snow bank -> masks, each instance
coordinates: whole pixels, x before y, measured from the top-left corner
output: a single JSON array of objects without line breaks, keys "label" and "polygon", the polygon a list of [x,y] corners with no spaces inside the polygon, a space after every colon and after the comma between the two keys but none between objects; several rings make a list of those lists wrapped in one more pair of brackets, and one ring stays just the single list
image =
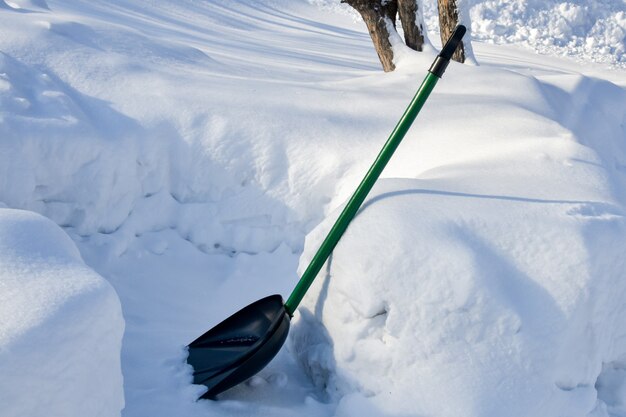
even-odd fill
[{"label": "snow bank", "polygon": [[520,0],[514,1],[490,0],[474,1],[471,11],[473,34],[475,39],[498,43],[514,43],[529,46],[542,53],[572,56],[592,61],[612,64],[626,67],[626,5],[623,1],[599,0],[549,0]]},{"label": "snow bank", "polygon": [[[278,47],[280,56],[289,56],[289,64],[267,57],[263,45],[272,44],[274,24],[255,26],[257,36],[254,40],[224,22],[232,21],[229,9],[213,3],[179,5],[172,11],[162,2],[160,19],[169,23],[174,31],[169,41],[162,40],[160,20],[133,19],[139,6],[152,13],[154,6],[123,3],[112,11],[95,4],[85,7],[79,2],[49,2],[51,10],[34,9],[35,2],[20,1],[23,8],[8,7],[1,11],[0,46],[0,137],[7,139],[0,142],[0,200],[10,207],[39,212],[65,228],[76,240],[96,235],[115,257],[124,252],[137,235],[171,228],[203,252],[222,253],[272,251],[286,241],[295,250],[301,250],[302,233],[296,223],[310,217],[308,201],[295,203],[302,212],[286,205],[284,195],[318,183],[305,169],[292,174],[291,182],[281,182],[292,158],[303,158],[317,132],[299,135],[300,126],[286,127],[280,120],[285,102],[275,97],[276,81],[259,80],[254,77],[276,68],[269,76],[280,78],[280,73],[292,73],[292,66],[310,66],[315,52],[290,53],[290,42]],[[241,2],[231,7],[238,8],[239,27],[255,21],[256,6]],[[207,17],[220,20],[227,33],[205,31]],[[295,97],[301,86],[279,86],[286,97]],[[307,39],[310,33],[295,30],[285,22],[285,30]],[[267,97],[261,110],[257,100],[249,100],[252,90],[255,97]],[[303,136],[295,146],[284,143],[296,136]],[[327,34],[325,42],[337,44],[332,34]],[[308,116],[310,110],[302,106],[297,112]],[[218,62],[211,58],[214,53],[225,56]],[[300,76],[308,80],[310,70],[303,70]],[[205,51],[196,49],[200,38]],[[216,36],[228,42],[215,44]],[[316,205],[316,216],[323,211]],[[248,8],[252,16],[242,12]]]},{"label": "snow bank", "polygon": [[[332,416],[338,402],[320,403],[321,396],[285,350],[260,377],[269,383],[251,382],[218,403],[195,402],[199,388],[191,385],[180,347],[240,307],[271,292],[287,294],[296,282],[296,266],[306,233],[350,194],[434,58],[432,51],[420,54],[406,53],[393,74],[382,74],[364,25],[312,6],[305,0],[232,1],[224,2],[125,0],[110,3],[54,0],[5,0],[0,7],[0,204],[39,212],[61,226],[73,238],[86,262],[113,284],[124,306],[126,325],[122,355],[128,416],[285,415]],[[590,68],[536,55],[528,51],[475,43],[481,67],[452,64],[384,176],[421,179],[419,184],[392,184],[387,188],[429,186],[445,192],[520,198],[506,202],[515,205],[535,207],[531,200],[563,201],[571,215],[552,209],[546,213],[569,226],[568,219],[617,219],[623,207],[615,196],[624,185],[624,94],[611,83],[579,76]],[[597,385],[598,395],[610,413],[623,414],[624,367],[617,341],[614,354],[607,354]],[[462,240],[457,268],[467,266],[467,300],[481,291],[478,272],[486,268],[467,261],[475,247],[452,232],[439,243]],[[371,407],[350,387],[337,412],[359,416],[358,407]],[[488,198],[449,196],[452,208],[458,200],[478,200],[466,209],[484,210]],[[625,84],[620,72],[601,69],[595,73]],[[493,239],[504,238],[487,226],[465,232],[493,233]],[[568,232],[577,243],[593,238],[578,235],[582,227]],[[488,305],[484,310],[508,312],[513,307]],[[459,224],[460,211],[449,210],[451,224]],[[511,225],[523,237],[526,222]],[[69,410],[82,405],[78,396],[66,406]],[[328,373],[341,372],[342,364],[327,367]],[[408,230],[428,227],[408,221]],[[558,207],[558,203],[536,203],[537,207]],[[486,332],[485,341],[498,335]],[[437,285],[428,297],[437,297]]]},{"label": "snow bank", "polygon": [[146,175],[140,164],[139,150],[133,136],[138,128],[130,119],[113,110],[105,102],[82,94],[51,72],[28,65],[0,51],[0,110],[3,114],[0,126],[0,135],[7,139],[0,144],[0,200],[11,207],[39,212],[60,225],[73,228],[82,235],[115,230],[128,215],[136,198],[141,192],[141,181]]},{"label": "snow bank", "polygon": [[[604,364],[626,359],[626,327],[620,317],[626,290],[623,274],[626,263],[626,223],[620,208],[595,202],[554,200],[456,192],[437,180],[385,180],[380,184],[335,251],[329,267],[306,299],[292,334],[295,351],[317,383],[341,401],[350,416],[355,393],[371,402],[380,415],[487,416],[587,416],[598,407],[595,385]],[[330,225],[328,220],[308,238],[304,259],[308,260]]]},{"label": "snow bank", "polygon": [[[626,354],[626,326],[621,318],[624,312],[626,252],[624,119],[626,115],[626,92],[612,83],[579,76],[552,76],[530,77],[482,67],[455,66],[445,76],[412,130],[417,137],[406,138],[385,174],[404,178],[381,181],[342,239],[327,266],[305,298],[291,335],[293,351],[319,387],[339,403],[336,415],[355,415],[366,410],[372,415],[487,416],[608,416],[609,409],[624,411],[620,398]],[[308,236],[300,266],[302,272],[336,217],[336,212]],[[406,178],[410,166],[418,179]],[[412,65],[403,61],[400,72]],[[460,91],[469,96],[451,98]]]},{"label": "snow bank", "polygon": [[124,404],[120,359],[121,341],[124,325],[119,300],[111,286],[82,262],[79,252],[66,234],[50,220],[31,212],[9,209],[0,209],[0,316],[2,320],[0,326],[0,409],[3,417],[70,416],[76,417],[93,416],[111,417],[119,416]]}]

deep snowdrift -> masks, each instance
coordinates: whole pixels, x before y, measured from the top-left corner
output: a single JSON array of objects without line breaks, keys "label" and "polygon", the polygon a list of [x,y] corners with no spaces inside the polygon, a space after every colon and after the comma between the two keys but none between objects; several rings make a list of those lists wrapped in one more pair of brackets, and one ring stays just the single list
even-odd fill
[{"label": "deep snowdrift", "polygon": [[604,63],[626,68],[626,5],[623,1],[603,0],[470,0],[472,5],[471,12],[473,34],[475,39],[489,42],[522,44],[543,53],[576,57],[578,59]]},{"label": "deep snowdrift", "polygon": [[[572,416],[607,416],[604,403],[597,403],[596,382],[604,364],[626,366],[626,329],[622,317],[626,292],[624,277],[626,242],[626,224],[621,209],[601,202],[531,198],[513,192],[505,195],[458,191],[446,180],[383,180],[334,252],[330,266],[305,301],[302,317],[292,331],[294,349],[319,386],[325,386],[349,415],[355,404],[376,410],[372,415],[416,415],[485,417]],[[330,225],[327,221],[312,236],[311,249],[315,248]],[[307,242],[304,260],[312,256]]]},{"label": "deep snowdrift", "polygon": [[4,417],[85,416],[118,417],[124,404],[120,356],[121,342],[124,326],[119,300],[112,288],[105,280],[84,264],[74,244],[60,228],[48,219],[31,212],[0,208],[0,362],[2,373],[0,380],[0,414]]},{"label": "deep snowdrift", "polygon": [[[430,65],[434,54],[405,52],[394,74],[382,74],[364,25],[297,0],[215,2],[126,0],[105,4],[83,0],[14,0],[0,3],[0,203],[41,213],[63,227],[79,248],[86,263],[113,284],[122,303],[126,325],[121,354],[126,404],[123,414],[129,417],[232,415],[305,416],[357,415],[376,412],[359,397],[372,390],[365,375],[360,389],[342,400],[313,385],[286,349],[256,378],[226,394],[221,402],[194,402],[202,388],[191,384],[183,346],[241,306],[271,293],[288,294],[297,280],[296,270],[306,234],[347,198],[371,162]],[[465,277],[467,301],[493,289],[480,279],[497,281],[502,268],[524,285],[526,277],[560,276],[562,263],[550,264],[539,247],[524,247],[525,266],[539,272],[524,274],[516,253],[486,251],[482,259],[470,233],[486,233],[485,241],[505,245],[502,206],[512,210],[512,220],[531,213],[525,221],[507,223],[511,236],[527,236],[529,229],[553,228],[548,218],[562,223],[576,251],[561,250],[567,263],[577,254],[588,255],[572,275],[583,288],[572,288],[571,307],[589,308],[579,296],[587,288],[599,291],[597,301],[619,289],[599,285],[593,269],[622,247],[618,242],[605,251],[613,232],[602,224],[621,224],[626,156],[624,144],[624,72],[542,56],[517,48],[475,43],[478,67],[452,64],[383,176],[407,179],[411,184],[389,183],[389,188],[427,189],[451,194],[411,196],[427,212],[435,211],[431,220],[407,218],[406,230],[459,224],[459,219],[480,219],[485,224],[459,225],[469,236],[450,235],[432,243],[460,253],[455,277]],[[595,387],[613,416],[624,415],[624,369],[620,345],[597,336],[603,347],[589,348],[605,365]],[[486,321],[501,311],[513,320],[516,306],[500,297],[496,306],[483,301]],[[590,372],[557,381],[564,387],[598,377],[598,358],[586,358]],[[557,343],[567,335],[577,340],[584,316],[568,331],[550,333]],[[494,394],[477,386],[475,394],[466,391],[465,405]],[[565,368],[558,364],[537,376],[540,386]],[[577,401],[581,392],[594,393],[592,388],[558,392]],[[365,372],[338,362],[329,372]],[[445,398],[446,385],[430,386],[433,398]],[[386,198],[382,211],[395,210],[405,203]],[[443,334],[442,319],[423,331],[427,334]],[[529,349],[522,352],[546,364],[543,351]],[[393,382],[399,393],[409,388],[408,378]],[[601,330],[619,337],[617,325],[606,323]],[[407,248],[405,260],[409,266],[420,263]],[[435,262],[444,251],[418,254]],[[406,321],[425,327],[430,322],[409,316]],[[440,298],[440,285],[422,297]],[[532,345],[536,333],[523,333],[525,344]],[[454,366],[433,362],[452,375]],[[356,248],[370,254],[380,249],[370,246]],[[482,341],[499,336],[488,328]],[[474,376],[491,368],[471,367]],[[555,244],[567,239],[556,234],[550,236]],[[531,407],[520,399],[510,406]],[[351,268],[355,257],[348,257],[344,268]],[[553,291],[567,284],[555,280]],[[443,300],[453,308],[458,299]],[[434,343],[443,350],[454,346]],[[546,210],[544,219],[534,210]]]},{"label": "deep snowdrift", "polygon": [[[419,119],[419,152],[412,152],[410,139],[399,150],[402,160],[414,156],[420,180],[384,180],[368,201],[333,254],[332,261],[305,299],[302,317],[292,331],[293,349],[318,385],[327,388],[348,414],[357,407],[376,410],[374,415],[501,416],[608,416],[605,399],[619,397],[622,383],[595,387],[604,369],[626,370],[626,326],[620,316],[625,313],[626,227],[623,204],[626,195],[625,148],[626,92],[613,84],[583,77],[529,77],[499,70],[454,66],[431,101],[430,120]],[[308,238],[299,271],[303,271],[337,215],[326,220]],[[445,107],[436,104],[457,91],[472,95],[471,103],[447,100]],[[606,400],[623,412],[623,402]],[[460,85],[470,78],[476,85]]]}]

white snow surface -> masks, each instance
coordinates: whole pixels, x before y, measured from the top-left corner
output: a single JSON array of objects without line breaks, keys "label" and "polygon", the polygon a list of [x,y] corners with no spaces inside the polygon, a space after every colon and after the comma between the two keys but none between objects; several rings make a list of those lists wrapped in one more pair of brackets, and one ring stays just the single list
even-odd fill
[{"label": "white snow surface", "polygon": [[[471,79],[480,86],[480,94],[473,95],[471,104],[448,102],[437,126],[421,120],[420,150],[412,155],[421,169],[416,179],[383,180],[349,228],[328,265],[303,301],[302,316],[292,331],[293,350],[318,386],[324,387],[338,404],[338,414],[350,415],[353,406],[371,410],[373,415],[502,416],[607,416],[607,401],[623,407],[623,388],[602,389],[603,367],[615,375],[624,368],[626,332],[622,319],[626,290],[624,281],[626,238],[623,205],[626,187],[624,167],[626,95],[623,89],[607,82],[576,76],[533,76],[467,66],[458,69],[440,90],[444,94],[470,90],[456,83]],[[302,273],[336,217],[336,212],[309,235],[299,269]]]},{"label": "white snow surface", "polygon": [[[297,313],[290,342],[260,375],[222,395],[219,402],[195,401],[204,388],[191,384],[191,369],[185,363],[185,345],[241,307],[272,292],[288,296],[318,242],[371,163],[434,59],[434,49],[420,54],[402,49],[394,73],[382,73],[365,27],[343,11],[304,0],[208,1],[121,0],[104,4],[82,0],[0,0],[0,206],[40,213],[59,225],[78,247],[87,268],[61,231],[34,214],[3,210],[15,225],[23,215],[54,235],[46,240],[38,227],[22,235],[29,242],[20,261],[33,276],[46,277],[51,257],[37,249],[65,254],[53,267],[78,268],[103,290],[76,300],[102,297],[83,313],[67,309],[67,329],[57,327],[53,292],[42,294],[42,332],[24,333],[42,335],[57,329],[62,342],[0,352],[0,374],[17,373],[19,353],[36,355],[52,368],[58,364],[47,351],[96,342],[107,351],[90,350],[90,360],[121,361],[124,382],[111,364],[106,393],[98,393],[100,378],[64,399],[64,416],[83,406],[116,414],[126,399],[122,416],[396,416],[626,416],[626,309],[624,207],[626,199],[626,73],[619,68],[534,53],[528,49],[480,42],[480,28],[473,28],[477,66],[451,64],[369,199]],[[42,376],[22,374],[0,381],[0,416],[24,406],[45,408],[60,387],[72,387],[74,381],[41,384]],[[27,308],[20,303],[19,311],[0,314],[7,328],[26,329]],[[111,283],[120,299],[126,328],[120,350],[121,317],[114,315],[115,295],[89,267]],[[86,319],[110,331],[84,330],[84,340],[72,332]],[[32,293],[24,278],[10,288],[23,299]],[[520,29],[535,27],[531,12],[516,14]],[[63,364],[72,370],[84,360],[64,354]],[[89,395],[113,395],[107,408]],[[495,2],[490,9],[505,16],[506,2]],[[600,45],[608,39],[599,31],[589,35]],[[619,13],[620,3],[607,3],[607,13]]]},{"label": "white snow surface", "polygon": [[117,417],[124,405],[120,353],[124,324],[119,299],[109,283],[84,264],[74,243],[55,223],[36,213],[0,207],[0,356],[0,414],[4,417],[84,416]]},{"label": "white snow surface", "polygon": [[[595,385],[604,364],[624,361],[626,333],[621,316],[626,293],[623,279],[626,230],[621,209],[608,203],[571,199],[557,193],[553,199],[475,191],[461,192],[448,178],[383,180],[334,252],[331,263],[308,296],[292,334],[294,350],[319,386],[325,386],[341,406],[354,401],[369,403],[374,415],[499,416],[576,416],[603,415]],[[312,235],[311,244],[314,249],[329,227],[326,222]],[[530,174],[529,185],[541,178]]]}]

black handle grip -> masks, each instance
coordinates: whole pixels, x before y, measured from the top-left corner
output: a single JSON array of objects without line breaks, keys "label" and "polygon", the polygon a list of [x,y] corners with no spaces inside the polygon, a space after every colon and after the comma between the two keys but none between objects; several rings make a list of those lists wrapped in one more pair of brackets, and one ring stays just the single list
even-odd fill
[{"label": "black handle grip", "polygon": [[466,32],[466,27],[462,25],[458,25],[431,66],[429,72],[441,79],[447,67],[452,56]]}]

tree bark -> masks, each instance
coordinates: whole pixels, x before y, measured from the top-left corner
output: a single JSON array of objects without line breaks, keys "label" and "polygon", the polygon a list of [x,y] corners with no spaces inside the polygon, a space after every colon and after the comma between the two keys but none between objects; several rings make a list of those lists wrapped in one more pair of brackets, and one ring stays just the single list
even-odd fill
[{"label": "tree bark", "polygon": [[395,20],[397,13],[397,2],[385,0],[342,0],[360,13],[367,27],[379,58],[385,72],[389,72],[395,69],[393,62],[393,50],[389,38],[390,36],[388,23],[395,31]]},{"label": "tree bark", "polygon": [[423,51],[424,38],[423,33],[424,29],[422,23],[417,21],[418,9],[419,5],[417,0],[397,0],[398,4],[398,13],[402,26],[406,45],[412,49],[418,51]]},{"label": "tree bark", "polygon": [[[443,45],[452,33],[459,22],[459,12],[456,0],[438,0],[438,8],[440,28],[440,34]],[[461,42],[451,58],[454,60],[461,63],[465,62],[465,52],[464,43]]]}]

